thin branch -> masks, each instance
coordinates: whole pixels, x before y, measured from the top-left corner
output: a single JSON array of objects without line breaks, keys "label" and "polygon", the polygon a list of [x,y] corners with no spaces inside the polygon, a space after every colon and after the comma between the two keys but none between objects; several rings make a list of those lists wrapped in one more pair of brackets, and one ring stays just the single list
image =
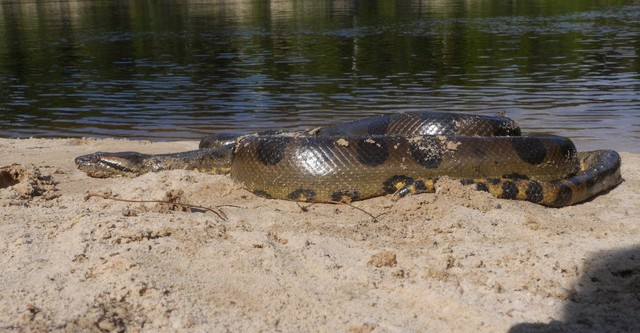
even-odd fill
[{"label": "thin branch", "polygon": [[382,213],[376,216],[375,216],[362,208],[355,206],[350,203],[339,201],[329,201],[329,203],[336,204],[340,204],[348,206],[361,212],[367,215],[372,218],[373,222],[378,222],[378,217],[379,217],[387,213],[387,212]]},{"label": "thin branch", "polygon": [[[185,208],[194,209],[200,209],[214,213],[217,216],[224,221],[228,221],[226,214],[221,210],[216,210],[212,208],[196,205],[182,203],[166,200],[142,200],[126,199],[118,198],[108,195],[101,194],[93,192],[88,192],[85,196],[85,201],[89,200],[92,197],[99,197],[104,199],[122,202],[137,203],[160,203],[164,204],[177,205]],[[231,207],[237,207],[230,205],[224,205]]]},{"label": "thin branch", "polygon": [[[378,217],[379,217],[387,213],[387,212],[382,213],[376,216],[361,208],[353,205],[350,203],[339,201],[328,201],[324,203],[341,205],[345,205],[348,206],[365,214],[372,218],[373,222],[378,222]],[[304,212],[307,212],[309,207],[313,206],[312,205],[316,204],[316,202],[312,202],[306,206],[302,206],[299,201],[295,201],[296,205]]]}]

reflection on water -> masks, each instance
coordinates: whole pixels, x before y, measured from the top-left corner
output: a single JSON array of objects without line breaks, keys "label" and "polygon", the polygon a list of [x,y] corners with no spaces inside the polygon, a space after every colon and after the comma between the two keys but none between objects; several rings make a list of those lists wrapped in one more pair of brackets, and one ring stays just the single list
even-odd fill
[{"label": "reflection on water", "polygon": [[493,114],[504,111],[523,125],[525,132],[557,134],[572,137],[580,149],[610,148],[640,152],[640,0],[602,2],[582,0],[520,2],[488,1],[317,1],[307,0],[165,1],[161,2],[45,1],[15,1],[0,2],[0,137],[57,136],[112,136],[153,139],[194,139],[216,130],[246,132],[269,128],[297,128],[327,125],[378,113],[426,109]]}]

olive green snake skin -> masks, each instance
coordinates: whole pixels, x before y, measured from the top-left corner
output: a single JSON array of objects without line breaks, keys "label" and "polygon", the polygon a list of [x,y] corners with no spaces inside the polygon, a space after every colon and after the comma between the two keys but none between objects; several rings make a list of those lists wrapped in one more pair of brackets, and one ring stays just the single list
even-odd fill
[{"label": "olive green snake skin", "polygon": [[198,150],[180,153],[151,155],[132,152],[108,153],[99,152],[75,158],[78,168],[93,177],[135,176],[148,172],[175,169],[190,169],[220,174],[227,174],[257,195],[270,198],[312,202],[349,202],[389,194],[402,196],[409,193],[432,192],[439,177],[446,176],[457,178],[464,184],[490,193],[497,198],[524,200],[552,207],[561,207],[585,201],[616,186],[621,182],[619,154],[611,149],[577,153],[570,139],[557,136],[522,136],[517,123],[507,117],[435,112],[415,112],[373,117],[339,125],[306,131],[290,132],[270,131],[236,137],[210,136],[203,139]]}]

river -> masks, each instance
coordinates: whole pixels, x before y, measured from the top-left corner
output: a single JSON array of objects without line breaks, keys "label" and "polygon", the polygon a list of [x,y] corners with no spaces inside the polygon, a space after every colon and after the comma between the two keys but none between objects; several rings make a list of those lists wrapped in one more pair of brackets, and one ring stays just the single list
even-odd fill
[{"label": "river", "polygon": [[551,0],[529,1],[486,0],[482,1],[305,1],[0,1],[0,137],[122,137],[153,140],[197,139],[214,131],[250,132],[272,128],[296,129],[334,124],[370,115],[405,111],[430,110],[493,114],[504,113],[520,122],[525,133],[562,135],[572,138],[580,150],[606,148],[640,153],[640,1]]}]

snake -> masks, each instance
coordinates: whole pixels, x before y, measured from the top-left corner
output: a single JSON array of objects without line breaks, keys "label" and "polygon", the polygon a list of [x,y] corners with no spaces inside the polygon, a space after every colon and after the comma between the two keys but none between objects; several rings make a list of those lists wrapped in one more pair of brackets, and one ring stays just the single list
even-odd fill
[{"label": "snake", "polygon": [[563,207],[583,202],[612,189],[622,182],[620,154],[608,149],[579,152],[569,138],[552,135],[523,136],[517,122],[506,116],[424,111],[399,113],[369,117],[337,125],[296,131],[271,130],[244,135],[214,134],[203,138],[197,150],[165,154],[147,154],[135,152],[98,152],[77,157],[75,161],[77,167],[91,177],[134,177],[149,172],[176,169],[186,169],[217,174],[228,174],[248,190],[261,197],[306,202],[351,202],[390,194],[399,197],[414,193],[435,192],[438,180],[445,176],[459,180],[463,185],[487,192],[497,198],[523,200],[550,207]]}]

